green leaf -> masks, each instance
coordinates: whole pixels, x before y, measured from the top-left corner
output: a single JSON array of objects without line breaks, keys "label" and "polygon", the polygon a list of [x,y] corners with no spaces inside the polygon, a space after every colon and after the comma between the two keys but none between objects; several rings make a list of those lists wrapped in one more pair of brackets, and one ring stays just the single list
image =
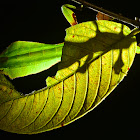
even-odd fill
[{"label": "green leaf", "polygon": [[18,41],[13,43],[7,48],[7,50],[0,55],[0,70],[2,70],[4,74],[8,75],[11,79],[21,77],[27,76],[28,75],[37,73],[47,69],[59,62],[61,61],[62,52],[62,48],[64,45],[63,43],[59,44],[47,44],[32,42],[22,41]]},{"label": "green leaf", "polygon": [[139,54],[140,54],[140,43],[137,47],[136,53]]},{"label": "green leaf", "polygon": [[72,24],[72,26],[77,24],[77,19],[75,13],[70,9],[68,8],[76,9],[76,7],[72,5],[68,4],[66,4],[62,6],[61,9],[64,16],[70,24],[71,26]]},{"label": "green leaf", "polygon": [[0,129],[7,131],[16,133],[29,134],[39,133],[61,127],[70,123],[83,116],[92,110],[108,96],[123,79],[126,75],[132,64],[136,53],[137,44],[135,36],[129,35],[131,31],[128,27],[119,23],[108,21],[99,21],[89,22],[85,22],[66,29],[66,33],[65,42],[63,49],[62,56],[62,60],[59,64],[59,69],[56,74],[54,78],[50,77],[46,79],[48,87],[35,92],[26,96],[22,96],[5,80],[3,74],[1,78],[0,89],[0,101],[2,102],[0,105]]}]

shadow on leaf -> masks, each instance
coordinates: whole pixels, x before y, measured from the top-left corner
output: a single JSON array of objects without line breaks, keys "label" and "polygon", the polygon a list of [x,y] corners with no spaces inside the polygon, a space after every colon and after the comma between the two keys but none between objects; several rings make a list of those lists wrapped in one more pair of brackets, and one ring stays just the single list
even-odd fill
[{"label": "shadow on leaf", "polygon": [[[115,73],[118,74],[121,72],[122,72],[122,67],[124,66],[124,62],[122,58],[122,55],[123,49],[128,49],[132,43],[136,41],[136,39],[128,33],[125,36],[124,32],[129,32],[131,31],[126,31],[126,26],[121,24],[118,24],[122,26],[118,27],[117,28],[117,23],[116,26],[113,28],[114,32],[115,33],[110,33],[113,31],[111,31],[110,27],[105,27],[107,31],[110,31],[111,32],[100,31],[98,22],[96,21],[92,22],[92,23],[96,28],[96,36],[94,37],[90,37],[87,41],[83,42],[82,42],[75,40],[78,42],[74,42],[74,38],[75,36],[84,37],[84,35],[86,39],[86,33],[82,35],[79,35],[80,27],[80,26],[76,28],[78,29],[70,32],[74,32],[74,34],[69,33],[66,35],[73,36],[73,39],[69,39],[72,41],[68,41],[66,40],[63,50],[62,55],[62,61],[59,67],[58,66],[58,70],[63,69],[68,67],[76,62],[80,63],[79,64],[78,68],[78,72],[84,73],[86,69],[90,64],[91,63],[108,52],[112,50],[119,50],[119,56],[117,60],[113,66]],[[81,64],[81,59],[85,57],[86,56],[87,56],[84,61],[84,64]],[[114,31],[120,28],[120,32],[118,33]],[[88,27],[85,27],[85,33],[87,28],[88,30]],[[102,28],[103,25],[100,25],[100,28]],[[69,29],[72,30],[72,29],[73,28]]]}]

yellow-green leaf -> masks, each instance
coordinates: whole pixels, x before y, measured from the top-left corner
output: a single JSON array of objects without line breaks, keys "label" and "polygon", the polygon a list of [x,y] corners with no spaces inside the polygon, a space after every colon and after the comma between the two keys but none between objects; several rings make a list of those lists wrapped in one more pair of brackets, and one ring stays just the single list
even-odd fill
[{"label": "yellow-green leaf", "polygon": [[137,54],[140,54],[140,44],[138,44],[136,51]]},{"label": "yellow-green leaf", "polygon": [[58,70],[54,78],[48,77],[46,81],[48,86],[45,88],[28,95],[24,96],[17,92],[11,84],[1,74],[0,91],[0,111],[0,129],[7,131],[16,133],[31,134],[47,131],[64,126],[83,116],[84,115],[95,108],[104,98],[108,96],[113,89],[121,82],[126,75],[132,64],[135,56],[137,45],[136,40],[134,36],[130,35],[131,31],[128,27],[119,23],[114,22],[110,21],[101,21],[97,21],[85,22],[66,29],[66,33],[65,42],[62,53],[62,60],[58,66]]}]

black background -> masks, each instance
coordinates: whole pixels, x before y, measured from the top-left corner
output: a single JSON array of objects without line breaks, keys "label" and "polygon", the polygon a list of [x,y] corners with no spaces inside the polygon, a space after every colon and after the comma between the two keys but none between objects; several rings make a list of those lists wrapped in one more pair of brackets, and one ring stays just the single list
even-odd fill
[{"label": "black background", "polygon": [[[9,136],[14,136],[14,138],[40,138],[53,139],[55,138],[60,139],[79,139],[83,138],[88,139],[101,139],[109,138],[114,139],[118,138],[121,139],[125,138],[140,139],[140,111],[139,113],[140,102],[139,81],[140,77],[139,73],[140,69],[140,56],[137,54],[135,60],[127,76],[111,94],[99,106],[85,116],[81,118],[73,123],[69,125],[49,132],[45,132],[40,134],[34,135],[23,135],[10,133],[0,130],[0,137],[5,136]],[[70,26],[63,16],[60,8],[63,4],[67,3],[76,4],[69,1],[71,0],[52,0],[50,1],[44,2],[22,3],[18,4],[8,3],[4,3],[0,5],[0,52],[13,42],[18,40],[39,42],[46,43],[58,43],[63,42],[65,35],[65,29]],[[97,5],[106,9],[133,19],[135,16],[140,17],[140,12],[137,1],[124,1],[96,0],[86,0],[92,2]],[[35,89],[43,88],[45,84],[44,80],[48,74],[53,75],[55,73],[57,66],[55,66],[48,71],[40,74],[22,78],[12,81],[18,90],[24,93],[28,93]],[[96,12],[86,9],[81,12],[77,11],[76,14],[79,22],[91,20],[95,20]],[[140,38],[138,35],[137,38],[138,42],[140,42]]]}]

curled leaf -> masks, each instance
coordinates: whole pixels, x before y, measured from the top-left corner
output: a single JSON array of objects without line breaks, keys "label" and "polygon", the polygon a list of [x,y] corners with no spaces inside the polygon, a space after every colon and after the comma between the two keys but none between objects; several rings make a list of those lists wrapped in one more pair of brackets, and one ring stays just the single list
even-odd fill
[{"label": "curled leaf", "polygon": [[136,52],[137,44],[135,36],[128,35],[132,32],[128,27],[119,23],[108,21],[99,20],[101,21],[97,21],[85,22],[66,29],[66,33],[65,41],[62,53],[62,60],[58,66],[58,70],[54,78],[50,76],[46,79],[48,87],[35,92],[31,94],[25,96],[21,96],[5,79],[3,75],[1,75],[0,92],[0,102],[1,100],[0,109],[0,129],[11,132],[17,133],[28,134],[32,134],[47,131],[64,126],[70,123],[83,116],[92,110],[108,96],[123,79],[126,75],[133,62]]},{"label": "curled leaf", "polygon": [[78,23],[77,20],[75,13],[70,9],[68,8],[76,9],[76,7],[72,5],[68,4],[66,4],[62,6],[61,9],[64,16],[70,24],[71,26],[72,24],[72,26],[77,24]]}]

